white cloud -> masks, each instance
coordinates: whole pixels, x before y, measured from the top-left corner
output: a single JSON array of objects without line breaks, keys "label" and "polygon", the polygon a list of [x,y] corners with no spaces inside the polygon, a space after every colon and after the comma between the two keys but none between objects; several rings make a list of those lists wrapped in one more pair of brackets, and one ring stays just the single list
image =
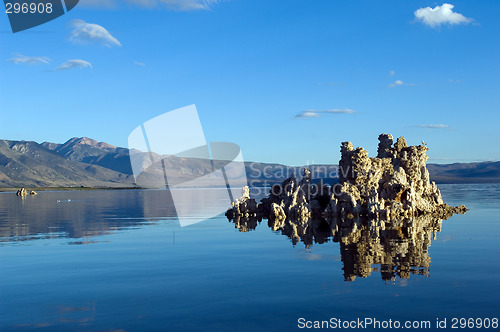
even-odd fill
[{"label": "white cloud", "polygon": [[18,55],[13,58],[6,60],[12,62],[15,64],[47,64],[51,61],[50,58],[46,57],[30,56],[20,55]]},{"label": "white cloud", "polygon": [[416,126],[422,128],[435,129],[448,129],[452,128],[448,125],[442,124],[424,124]]},{"label": "white cloud", "polygon": [[295,118],[307,118],[320,117],[320,114],[314,111],[303,111],[295,116]]},{"label": "white cloud", "polygon": [[389,88],[393,88],[393,87],[405,85],[405,83],[404,82],[400,80],[396,80],[396,81],[388,85]]},{"label": "white cloud", "polygon": [[88,23],[82,20],[75,19],[71,21],[71,26],[74,28],[70,35],[70,41],[81,44],[100,43],[108,47],[115,46],[122,46],[120,42],[108,32],[105,28],[101,26],[96,24]]},{"label": "white cloud", "polygon": [[141,7],[152,8],[162,7],[168,10],[181,11],[206,10],[211,8],[215,4],[221,2],[221,0],[121,0],[123,1],[115,0],[80,0],[80,4],[84,6],[97,7],[102,7],[113,8],[124,2],[128,4],[136,5]]},{"label": "white cloud", "polygon": [[350,114],[355,113],[355,111],[350,109],[332,109],[328,110],[320,111],[311,110],[307,110],[300,113],[295,116],[295,118],[309,118],[320,117],[322,113],[323,114]]},{"label": "white cloud", "polygon": [[329,109],[331,110],[321,111],[317,111],[320,113],[341,113],[350,114],[355,113],[355,111],[350,109]]},{"label": "white cloud", "polygon": [[91,64],[91,63],[88,62],[83,60],[77,59],[73,59],[75,60],[69,60],[65,62],[59,66],[57,68],[58,71],[64,70],[68,70],[74,68],[93,68]]},{"label": "white cloud", "polygon": [[133,62],[133,63],[138,66],[146,66],[146,64],[142,62],[136,61]]},{"label": "white cloud", "polygon": [[395,75],[395,71],[393,70],[392,69],[389,73],[391,77]]},{"label": "white cloud", "polygon": [[445,3],[441,6],[437,6],[433,8],[429,7],[421,8],[415,11],[414,13],[416,20],[421,22],[424,24],[434,28],[446,24],[454,25],[455,24],[467,24],[473,21],[471,18],[468,18],[459,13],[453,11],[454,5]]},{"label": "white cloud", "polygon": [[332,86],[347,85],[347,83],[343,82],[337,82],[321,83],[321,82],[317,84],[320,86]]}]

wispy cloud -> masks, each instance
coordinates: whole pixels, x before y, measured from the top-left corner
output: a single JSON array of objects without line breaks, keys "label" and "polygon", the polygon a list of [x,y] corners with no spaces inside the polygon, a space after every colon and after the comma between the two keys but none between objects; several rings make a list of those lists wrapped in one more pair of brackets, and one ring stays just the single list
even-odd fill
[{"label": "wispy cloud", "polygon": [[343,82],[337,82],[321,83],[321,82],[317,84],[320,86],[332,86],[347,85],[347,83]]},{"label": "wispy cloud", "polygon": [[142,62],[136,61],[133,62],[133,63],[138,66],[142,66],[140,67],[146,66],[146,64]]},{"label": "wispy cloud", "polygon": [[428,26],[435,28],[445,24],[453,25],[466,24],[472,23],[474,19],[468,18],[461,14],[453,11],[454,5],[446,3],[442,4],[444,5],[433,7],[435,8],[427,7],[418,9],[414,13],[416,22],[417,20]]},{"label": "wispy cloud", "polygon": [[395,75],[395,71],[393,70],[392,69],[389,73],[391,77]]},{"label": "wispy cloud", "polygon": [[416,126],[420,128],[437,129],[451,129],[453,128],[448,125],[442,124],[421,124]]},{"label": "wispy cloud", "polygon": [[400,80],[396,80],[396,81],[388,85],[389,88],[393,88],[393,87],[405,85],[405,83],[404,82]]},{"label": "wispy cloud", "polygon": [[124,3],[147,8],[164,8],[168,10],[179,11],[209,10],[214,5],[222,1],[223,0],[80,0],[80,4],[84,6],[97,7],[116,8],[120,3]]},{"label": "wispy cloud", "polygon": [[312,111],[303,111],[295,116],[295,118],[309,118],[320,117],[320,114],[318,112]]},{"label": "wispy cloud", "polygon": [[317,111],[317,112],[322,113],[326,113],[341,114],[339,113],[350,114],[355,113],[355,111],[350,109],[332,109],[323,111]]},{"label": "wispy cloud", "polygon": [[73,29],[70,35],[70,41],[80,44],[84,44],[99,43],[104,45],[108,47],[117,46],[122,46],[120,42],[114,37],[103,27],[97,24],[87,23],[82,20],[76,19],[71,21],[71,25]]},{"label": "wispy cloud", "polygon": [[73,59],[75,60],[69,60],[57,67],[57,71],[68,70],[74,68],[93,68],[91,64],[92,63],[86,62],[88,61],[77,59]]},{"label": "wispy cloud", "polygon": [[309,110],[303,111],[295,116],[295,118],[312,118],[319,117],[323,114],[350,114],[355,113],[355,111],[350,109],[332,109],[328,110],[321,110],[323,111]]},{"label": "wispy cloud", "polygon": [[413,83],[407,83],[400,80],[397,80],[391,83],[386,87],[391,88],[392,88],[400,86],[415,86],[415,84]]},{"label": "wispy cloud", "polygon": [[13,58],[6,60],[15,64],[28,64],[32,65],[39,64],[47,64],[52,60],[48,57],[32,56],[18,55]]}]

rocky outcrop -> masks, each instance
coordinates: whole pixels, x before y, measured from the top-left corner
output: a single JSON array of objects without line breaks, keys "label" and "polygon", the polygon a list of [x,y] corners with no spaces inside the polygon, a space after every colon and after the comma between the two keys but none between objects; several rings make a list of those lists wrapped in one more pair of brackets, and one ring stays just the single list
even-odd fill
[{"label": "rocky outcrop", "polygon": [[37,195],[38,193],[32,190],[28,192],[24,187],[22,188],[20,188],[16,193],[17,196],[23,197],[28,196],[28,194],[32,196]]},{"label": "rocky outcrop", "polygon": [[435,213],[443,215],[466,211],[465,207],[454,208],[444,204],[439,190],[434,182],[430,182],[429,173],[426,166],[428,148],[425,144],[414,146],[408,146],[404,137],[399,137],[394,145],[392,134],[381,134],[379,138],[378,155],[374,158],[370,158],[367,151],[359,147],[354,149],[350,142],[343,142],[341,148],[341,159],[339,165],[340,170],[338,187],[334,191],[327,212],[333,216],[347,212],[348,213],[382,216],[388,218],[400,216],[407,217]]},{"label": "rocky outcrop", "polygon": [[305,168],[300,182],[294,173],[280,185],[273,186],[268,197],[262,199],[258,207],[248,193],[248,186],[244,190],[243,197],[235,201],[232,207],[226,214],[230,219],[239,216],[254,216],[277,220],[289,219],[299,223],[305,223],[311,218],[324,217],[328,219],[342,218],[351,219],[360,217],[381,218],[389,220],[403,217],[407,218],[430,214],[440,218],[447,218],[455,213],[466,213],[466,206],[452,207],[444,204],[441,194],[435,183],[430,181],[429,174],[426,165],[428,149],[426,145],[408,146],[405,138],[400,136],[394,144],[392,134],[380,134],[377,157],[369,157],[367,151],[360,147],[354,149],[352,142],[342,142],[341,147],[341,158],[339,164],[339,183],[332,186],[325,186],[320,182],[313,185],[310,171]]},{"label": "rocky outcrop", "polygon": [[16,193],[17,196],[24,197],[28,195],[28,194],[27,190],[23,187],[24,188],[19,189]]},{"label": "rocky outcrop", "polygon": [[256,203],[255,199],[251,198],[250,199],[249,188],[250,187],[246,186],[242,188],[242,197],[233,202],[232,203],[232,208],[227,211],[226,215],[229,219],[238,218],[242,218],[257,217],[258,209],[257,203]]}]

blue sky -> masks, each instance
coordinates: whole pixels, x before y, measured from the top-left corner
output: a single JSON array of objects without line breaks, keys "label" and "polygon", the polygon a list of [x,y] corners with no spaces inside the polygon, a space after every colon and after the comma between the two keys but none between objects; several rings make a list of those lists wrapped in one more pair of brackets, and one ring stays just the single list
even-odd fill
[{"label": "blue sky", "polygon": [[338,162],[340,142],[348,140],[376,155],[377,136],[383,132],[406,137],[410,144],[428,143],[430,162],[444,163],[500,160],[499,132],[500,86],[500,3],[496,0],[439,2],[431,1],[230,0],[222,1],[183,0],[80,0],[80,4],[66,15],[36,28],[13,34],[6,15],[0,15],[0,138],[63,142],[72,137],[86,136],[120,146],[126,146],[129,133],[142,123],[165,112],[196,103],[207,141],[228,141],[240,144],[245,160],[284,163],[294,165]]}]

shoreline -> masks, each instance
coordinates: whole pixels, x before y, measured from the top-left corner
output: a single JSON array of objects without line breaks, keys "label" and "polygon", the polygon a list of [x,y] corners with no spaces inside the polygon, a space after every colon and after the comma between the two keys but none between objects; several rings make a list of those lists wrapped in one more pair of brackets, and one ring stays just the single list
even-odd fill
[{"label": "shoreline", "polygon": [[[143,190],[149,188],[133,187],[23,187],[28,191],[35,191],[39,192],[48,191],[74,191],[95,190]],[[16,192],[22,187],[0,187],[0,192]]]},{"label": "shoreline", "polygon": [[[23,187],[28,191],[44,192],[53,191],[85,191],[108,190],[168,190],[165,188],[156,188],[134,187]],[[205,189],[216,189],[227,190],[227,187],[176,187],[175,190]],[[0,187],[0,193],[4,193],[17,192],[21,187]],[[251,188],[269,188],[272,186],[255,186]],[[172,191],[172,188],[167,189]]]},{"label": "shoreline", "polygon": [[[51,191],[85,191],[108,190],[164,190],[167,188],[156,188],[134,187],[23,187],[28,191],[44,192]],[[456,184],[459,185],[472,185],[470,184],[478,185],[499,184],[500,182],[495,182],[492,181],[488,182],[436,182],[437,184],[444,185]],[[260,182],[259,185],[249,185],[250,189],[255,188],[271,188],[273,184],[279,184],[282,182],[275,181],[263,185]],[[16,192],[22,187],[0,187],[0,193],[5,193]],[[208,189],[206,187],[200,188],[184,187],[174,188],[179,190],[194,189]],[[226,189],[228,188],[222,187],[214,187],[209,189]]]}]

